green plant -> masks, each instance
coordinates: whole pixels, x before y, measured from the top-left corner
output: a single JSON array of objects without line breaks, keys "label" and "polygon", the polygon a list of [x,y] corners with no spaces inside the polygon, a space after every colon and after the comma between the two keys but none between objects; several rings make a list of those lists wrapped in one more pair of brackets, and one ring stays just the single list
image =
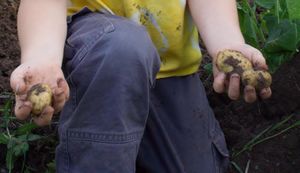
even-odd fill
[{"label": "green plant", "polygon": [[6,166],[10,173],[13,170],[15,162],[18,158],[23,156],[22,168],[21,172],[26,172],[25,169],[25,165],[26,155],[29,149],[29,142],[36,141],[42,138],[42,136],[34,134],[32,132],[33,128],[34,129],[38,127],[34,124],[29,122],[25,123],[19,123],[12,114],[12,109],[13,99],[11,95],[8,100],[6,100],[3,108],[0,108],[1,117],[0,122],[1,122],[0,127],[0,144],[4,144],[7,148],[6,153]]},{"label": "green plant", "polygon": [[56,169],[55,160],[52,161],[47,164],[47,169],[45,173],[55,173],[56,171]]},{"label": "green plant", "polygon": [[253,0],[251,4],[248,0],[239,0],[238,3],[238,10],[240,22],[240,26],[243,34],[247,43],[259,49],[263,53],[266,58],[271,71],[272,72],[276,71],[281,64],[289,60],[297,52],[300,45],[300,0]]}]

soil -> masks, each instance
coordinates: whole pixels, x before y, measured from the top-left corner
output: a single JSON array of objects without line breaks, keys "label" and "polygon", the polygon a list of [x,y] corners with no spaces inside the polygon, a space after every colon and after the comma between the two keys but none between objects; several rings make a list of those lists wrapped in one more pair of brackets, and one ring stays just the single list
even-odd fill
[{"label": "soil", "polygon": [[[264,101],[260,100],[252,104],[246,104],[243,100],[235,101],[229,100],[226,95],[215,94],[211,89],[212,79],[211,75],[202,70],[202,78],[207,91],[209,100],[214,111],[224,131],[231,154],[239,150],[250,140],[256,136],[262,131],[271,125],[284,119],[293,112],[294,116],[288,122],[289,125],[300,119],[300,114],[296,112],[300,107],[300,54],[284,65],[273,75],[273,80],[272,89],[273,93],[272,98]],[[247,151],[231,159],[244,170],[248,161],[250,160],[250,165],[248,173],[300,173],[300,128],[295,128],[286,132],[253,147],[251,151]],[[13,69],[19,64],[20,52],[17,39],[16,22],[16,16],[18,0],[1,0],[0,3],[0,95],[0,108],[4,101],[1,96],[3,92],[11,92],[9,85],[9,77]],[[30,166],[34,172],[44,172],[47,166],[45,164],[54,159],[53,145],[57,145],[55,141],[47,142],[47,143],[40,142],[31,145],[30,151],[26,159],[26,164]],[[0,172],[5,172],[5,157],[6,145],[0,145]],[[53,127],[46,132],[43,131],[44,134],[55,134]],[[17,163],[15,172],[20,172],[21,165]],[[237,171],[231,166],[228,173],[236,173]],[[207,57],[204,61],[208,61]]]},{"label": "soil", "polygon": [[[226,140],[231,153],[235,150],[239,150],[249,141],[269,126],[278,122],[284,119],[289,115],[294,114],[293,118],[287,123],[286,127],[300,120],[300,113],[297,112],[300,108],[300,54],[296,56],[289,62],[281,66],[279,70],[273,75],[273,83],[271,87],[273,93],[271,98],[267,100],[260,100],[254,103],[250,104],[245,103],[242,99],[238,101],[230,101],[226,95],[222,95],[212,92],[208,93],[209,100],[218,120],[219,120],[225,134]],[[236,163],[244,169],[246,167],[246,163],[250,160],[250,166],[249,173],[300,173],[300,128],[298,127],[255,146],[252,151],[246,152],[233,159]],[[232,167],[230,172],[234,172]]]},{"label": "soil", "polygon": [[10,91],[9,82],[9,77],[14,68],[19,64],[20,60],[20,51],[16,35],[17,35],[16,20],[16,16],[18,5],[17,1],[9,0],[1,0],[0,3],[0,58],[0,93],[6,91]]}]

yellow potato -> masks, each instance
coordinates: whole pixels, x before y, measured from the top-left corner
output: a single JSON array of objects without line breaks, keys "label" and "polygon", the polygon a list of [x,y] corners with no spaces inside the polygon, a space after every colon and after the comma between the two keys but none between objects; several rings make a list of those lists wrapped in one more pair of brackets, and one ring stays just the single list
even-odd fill
[{"label": "yellow potato", "polygon": [[237,51],[231,50],[225,50],[218,53],[217,58],[216,64],[219,70],[224,72],[227,73],[236,73],[240,75],[245,71],[248,70],[253,69],[252,64],[248,59],[244,57],[242,53]]},{"label": "yellow potato", "polygon": [[243,85],[245,86],[250,85],[255,87],[255,85],[256,87],[258,82],[257,79],[257,73],[255,71],[251,70],[247,70],[246,72],[245,70],[241,77]]},{"label": "yellow potato", "polygon": [[37,116],[41,114],[44,108],[52,104],[52,92],[50,87],[46,84],[37,84],[33,86],[32,86],[30,90],[28,92],[27,98],[32,104],[32,114]]},{"label": "yellow potato", "polygon": [[255,71],[257,75],[257,83],[256,87],[258,90],[262,90],[261,89],[270,87],[270,86],[272,82],[272,78],[271,74],[266,71],[258,70],[259,71]]},{"label": "yellow potato", "polygon": [[228,50],[220,51],[217,56],[216,64],[219,70],[229,75],[236,73],[240,75],[241,77],[242,82],[243,86],[250,85],[254,87],[258,90],[260,90],[264,88],[270,87],[271,83],[272,83],[272,79],[271,75],[267,71],[261,70],[254,70],[252,64],[249,59],[248,59],[240,52],[234,50],[230,50],[226,49]]}]

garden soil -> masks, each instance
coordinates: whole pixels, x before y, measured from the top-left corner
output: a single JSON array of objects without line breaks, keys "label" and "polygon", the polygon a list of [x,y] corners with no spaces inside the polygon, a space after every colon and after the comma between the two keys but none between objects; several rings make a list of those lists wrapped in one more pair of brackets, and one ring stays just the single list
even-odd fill
[{"label": "garden soil", "polygon": [[[265,101],[260,100],[252,104],[246,104],[243,100],[235,101],[230,101],[227,96],[214,93],[211,88],[211,78],[202,77],[207,90],[209,101],[224,131],[229,150],[233,153],[239,151],[247,142],[256,136],[262,131],[271,125],[284,119],[289,115],[295,115],[287,122],[290,124],[300,120],[300,114],[296,111],[300,109],[300,55],[294,57],[291,61],[283,65],[273,76],[273,80],[272,89],[273,93],[272,98]],[[247,163],[250,163],[248,173],[300,173],[300,128],[294,128],[288,131],[254,146],[251,151],[244,152],[232,159],[242,170],[245,170]],[[0,93],[7,92],[11,92],[9,85],[9,77],[14,68],[20,63],[20,51],[17,40],[16,22],[17,0],[0,0]],[[46,165],[41,164],[41,160],[53,160],[53,152],[46,152],[38,153],[33,148],[27,157],[26,164],[38,172],[44,172]],[[6,146],[0,145],[0,169],[3,173],[5,162],[5,150]],[[237,172],[232,165],[228,172],[233,173]],[[0,105],[4,103],[3,98],[0,97]],[[47,148],[48,143],[44,143],[44,148]],[[15,165],[17,168],[22,166]]]}]

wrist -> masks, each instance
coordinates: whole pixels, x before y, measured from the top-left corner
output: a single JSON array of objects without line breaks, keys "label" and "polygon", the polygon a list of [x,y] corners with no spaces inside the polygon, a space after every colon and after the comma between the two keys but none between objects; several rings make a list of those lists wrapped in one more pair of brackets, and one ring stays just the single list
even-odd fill
[{"label": "wrist", "polygon": [[45,57],[25,57],[27,58],[23,57],[21,59],[21,64],[36,64],[41,66],[45,65],[48,66],[57,67],[61,68],[62,64],[62,60],[60,60],[60,58],[47,57],[43,56]]},{"label": "wrist", "polygon": [[46,53],[42,53],[28,54],[23,54],[22,52],[21,59],[21,64],[28,63],[40,64],[53,65],[61,67],[62,65],[63,55],[56,54],[50,55]]},{"label": "wrist", "polygon": [[43,64],[55,64],[61,67],[62,65],[63,58],[64,46],[58,46],[52,47],[48,45],[42,45],[34,46],[23,48],[21,46],[21,63],[34,62],[32,63],[37,62]]}]

